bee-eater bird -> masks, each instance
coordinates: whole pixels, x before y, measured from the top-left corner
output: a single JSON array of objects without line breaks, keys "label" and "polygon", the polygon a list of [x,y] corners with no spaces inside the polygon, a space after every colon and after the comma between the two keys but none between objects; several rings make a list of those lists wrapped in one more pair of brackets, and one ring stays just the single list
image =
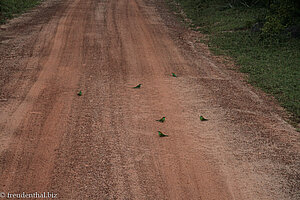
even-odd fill
[{"label": "bee-eater bird", "polygon": [[159,137],[166,137],[169,136],[164,134],[160,131],[158,131]]},{"label": "bee-eater bird", "polygon": [[162,117],[161,119],[155,121],[157,121],[163,123],[165,121],[166,117]]},{"label": "bee-eater bird", "polygon": [[138,84],[138,85],[132,88],[136,89],[140,88],[142,84]]},{"label": "bee-eater bird", "polygon": [[209,119],[206,119],[202,116],[200,116],[200,120],[203,121],[207,121]]}]

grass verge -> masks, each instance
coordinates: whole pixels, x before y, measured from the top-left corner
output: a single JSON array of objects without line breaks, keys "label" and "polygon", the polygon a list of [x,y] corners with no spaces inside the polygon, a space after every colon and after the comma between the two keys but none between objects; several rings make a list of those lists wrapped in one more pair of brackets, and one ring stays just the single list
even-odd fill
[{"label": "grass verge", "polygon": [[291,113],[291,123],[296,126],[300,124],[300,40],[291,38],[287,39],[269,40],[261,40],[258,33],[251,31],[252,27],[267,12],[264,8],[254,7],[241,7],[235,8],[225,4],[220,1],[207,1],[207,3],[201,5],[197,5],[197,1],[189,0],[167,0],[172,7],[172,9],[176,9],[174,2],[180,7],[191,21],[190,26],[196,30],[201,31],[209,36],[208,44],[210,48],[215,54],[228,56],[232,58],[239,67],[241,72],[249,74],[249,82],[253,85],[260,88],[267,93],[273,95],[286,110]]},{"label": "grass verge", "polygon": [[20,14],[24,13],[27,9],[31,8],[39,4],[42,0],[0,0],[0,24],[2,24],[6,22],[7,20],[12,18],[19,14]]}]

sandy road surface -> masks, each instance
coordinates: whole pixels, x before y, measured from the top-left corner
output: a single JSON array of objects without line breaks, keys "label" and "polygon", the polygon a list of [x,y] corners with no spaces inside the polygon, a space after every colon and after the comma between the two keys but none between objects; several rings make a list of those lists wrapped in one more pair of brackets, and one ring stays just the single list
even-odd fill
[{"label": "sandy road surface", "polygon": [[[194,199],[210,200],[233,199],[241,200],[254,199],[299,199],[299,134],[278,116],[282,111],[263,94],[246,84],[239,74],[213,59],[205,48],[193,42],[193,33],[183,28],[165,9],[161,0],[48,0],[35,11],[11,22],[0,29],[0,187],[0,191],[14,193],[50,192],[56,193],[59,199]],[[159,138],[157,134],[158,129],[167,134],[168,138]],[[167,119],[164,124],[154,121],[165,115]],[[205,115],[210,121],[200,122],[199,115]],[[141,89],[131,89],[139,83],[143,84]],[[83,90],[83,97],[76,96],[78,90]],[[177,79],[170,76],[173,71],[177,74]]]}]

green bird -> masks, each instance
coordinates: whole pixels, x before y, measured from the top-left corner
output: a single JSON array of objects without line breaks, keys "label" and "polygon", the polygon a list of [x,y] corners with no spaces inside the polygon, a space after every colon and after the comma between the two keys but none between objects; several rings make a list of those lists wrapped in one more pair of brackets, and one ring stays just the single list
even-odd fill
[{"label": "green bird", "polygon": [[140,88],[142,85],[143,84],[138,84],[138,85],[132,88],[136,89]]},{"label": "green bird", "polygon": [[158,131],[159,138],[160,137],[167,137],[169,136],[164,134],[160,131]]},{"label": "green bird", "polygon": [[82,96],[82,91],[80,90],[77,94],[78,96]]},{"label": "green bird", "polygon": [[201,114],[200,119],[202,121],[207,121],[209,119],[205,119]]},{"label": "green bird", "polygon": [[164,117],[160,118],[162,119],[156,120],[157,121],[163,123],[164,122],[166,118]]},{"label": "green bird", "polygon": [[176,77],[178,76],[174,73],[172,73],[173,78],[174,77]]}]

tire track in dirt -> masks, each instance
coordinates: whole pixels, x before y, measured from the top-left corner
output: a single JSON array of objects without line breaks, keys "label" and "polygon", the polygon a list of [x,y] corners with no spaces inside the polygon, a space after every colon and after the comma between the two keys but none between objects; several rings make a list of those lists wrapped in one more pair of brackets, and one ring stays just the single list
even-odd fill
[{"label": "tire track in dirt", "polygon": [[[48,30],[55,28],[58,25],[54,38],[48,42],[53,43],[50,47],[49,56],[39,57],[39,63],[43,68],[37,80],[28,93],[26,97],[13,114],[7,118],[5,130],[5,134],[12,138],[10,142],[10,147],[3,153],[6,157],[4,171],[2,171],[2,176],[3,190],[18,192],[26,191],[31,192],[46,189],[49,182],[49,178],[55,157],[55,151],[64,132],[64,128],[66,124],[72,100],[76,91],[76,86],[78,79],[78,68],[81,64],[81,48],[82,44],[74,41],[82,41],[84,18],[80,21],[77,19],[76,23],[72,23],[79,9],[79,0],[72,3],[73,7],[69,7],[66,11],[66,15],[61,18],[57,24],[50,23],[44,29],[40,35],[41,41],[46,37]],[[65,28],[69,23],[69,29]],[[36,46],[44,44],[37,43]],[[68,51],[72,49],[71,55]]]}]

